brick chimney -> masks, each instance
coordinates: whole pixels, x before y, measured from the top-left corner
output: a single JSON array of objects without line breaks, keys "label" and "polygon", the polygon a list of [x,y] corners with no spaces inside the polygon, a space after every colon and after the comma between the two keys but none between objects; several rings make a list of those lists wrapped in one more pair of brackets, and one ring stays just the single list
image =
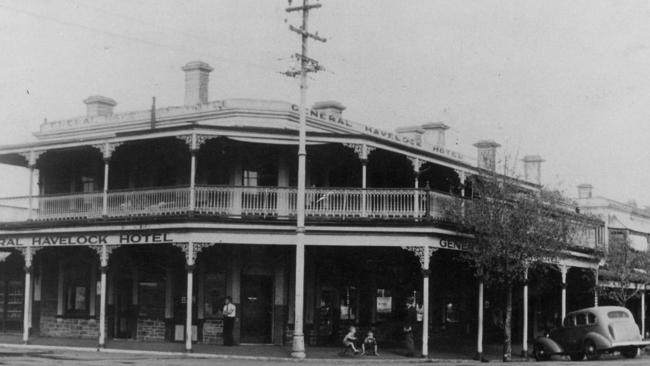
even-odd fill
[{"label": "brick chimney", "polygon": [[337,119],[342,117],[342,112],[347,108],[338,101],[329,100],[331,101],[323,101],[317,102],[312,106],[312,110],[319,112],[319,115],[323,114]]},{"label": "brick chimney", "polygon": [[425,141],[433,145],[445,147],[445,131],[450,127],[440,122],[436,122],[434,123],[428,123],[421,126],[424,131],[424,135],[423,136]]},{"label": "brick chimney", "polygon": [[203,104],[208,102],[209,73],[214,70],[211,66],[204,62],[200,61],[193,61],[186,64],[182,69],[185,73],[185,105],[190,105]]},{"label": "brick chimney", "polygon": [[577,186],[578,190],[578,198],[581,199],[587,199],[592,198],[592,194],[593,186],[590,184],[581,184]]},{"label": "brick chimney", "polygon": [[86,98],[83,102],[87,105],[87,117],[105,116],[109,116],[113,114],[113,108],[117,105],[116,101],[110,98],[102,96],[97,95]]},{"label": "brick chimney", "polygon": [[477,148],[477,166],[480,168],[494,171],[496,168],[496,149],[501,146],[501,145],[492,140],[482,140],[472,145]]},{"label": "brick chimney", "polygon": [[527,155],[522,159],[524,163],[524,176],[525,180],[536,184],[541,185],[541,164],[544,160],[538,155]]}]

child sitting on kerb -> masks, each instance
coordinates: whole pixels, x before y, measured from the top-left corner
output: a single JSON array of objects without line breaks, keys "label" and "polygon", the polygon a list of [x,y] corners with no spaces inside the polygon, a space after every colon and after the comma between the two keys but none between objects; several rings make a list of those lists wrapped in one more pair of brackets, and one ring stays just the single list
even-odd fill
[{"label": "child sitting on kerb", "polygon": [[370,355],[379,356],[378,351],[377,343],[373,331],[368,331],[367,335],[364,340],[362,346],[362,351],[361,355],[365,355],[367,350],[368,351]]},{"label": "child sitting on kerb", "polygon": [[350,326],[349,331],[345,336],[343,339],[343,343],[345,347],[345,349],[344,353],[347,353],[348,348],[352,349],[355,355],[359,353],[358,349],[356,347],[354,342],[357,340],[356,335],[356,327],[354,326]]}]

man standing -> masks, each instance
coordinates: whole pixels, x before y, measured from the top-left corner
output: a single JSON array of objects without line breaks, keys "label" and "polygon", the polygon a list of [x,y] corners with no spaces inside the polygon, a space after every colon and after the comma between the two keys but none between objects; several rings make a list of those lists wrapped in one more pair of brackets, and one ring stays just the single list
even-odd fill
[{"label": "man standing", "polygon": [[236,315],[236,306],[232,302],[230,295],[225,298],[225,303],[223,307],[223,333],[224,345],[229,346],[234,345],[233,336],[234,323]]}]

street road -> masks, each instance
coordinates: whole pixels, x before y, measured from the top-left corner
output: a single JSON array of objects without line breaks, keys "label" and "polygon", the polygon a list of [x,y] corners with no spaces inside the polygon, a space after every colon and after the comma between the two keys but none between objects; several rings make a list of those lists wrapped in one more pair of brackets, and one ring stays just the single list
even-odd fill
[{"label": "street road", "polygon": [[[259,366],[268,364],[277,365],[327,365],[358,364],[372,365],[377,363],[370,359],[356,359],[327,360],[320,361],[310,360],[302,362],[288,361],[234,360],[177,356],[158,356],[120,353],[67,351],[61,350],[28,350],[17,348],[0,348],[0,365],[66,365],[86,365],[90,366],[119,365],[157,366],[178,365],[198,366],[229,365]],[[579,363],[561,360],[545,362],[516,362],[505,364],[493,360],[488,364],[515,366],[531,365],[550,366],[603,366],[614,365],[618,366],[635,365],[649,365],[650,357],[645,357],[629,360],[618,357],[606,357],[602,360],[589,362],[583,361]],[[474,361],[462,361],[426,363],[400,362],[395,359],[385,365],[453,365],[457,366],[468,365],[485,365]]]}]

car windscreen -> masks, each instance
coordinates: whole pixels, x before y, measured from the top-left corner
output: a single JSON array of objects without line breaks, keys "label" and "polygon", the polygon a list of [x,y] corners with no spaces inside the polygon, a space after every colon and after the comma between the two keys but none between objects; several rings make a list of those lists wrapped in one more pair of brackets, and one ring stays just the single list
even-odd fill
[{"label": "car windscreen", "polygon": [[608,318],[612,319],[625,318],[629,318],[629,314],[627,312],[621,311],[611,311],[609,312],[608,313]]}]

